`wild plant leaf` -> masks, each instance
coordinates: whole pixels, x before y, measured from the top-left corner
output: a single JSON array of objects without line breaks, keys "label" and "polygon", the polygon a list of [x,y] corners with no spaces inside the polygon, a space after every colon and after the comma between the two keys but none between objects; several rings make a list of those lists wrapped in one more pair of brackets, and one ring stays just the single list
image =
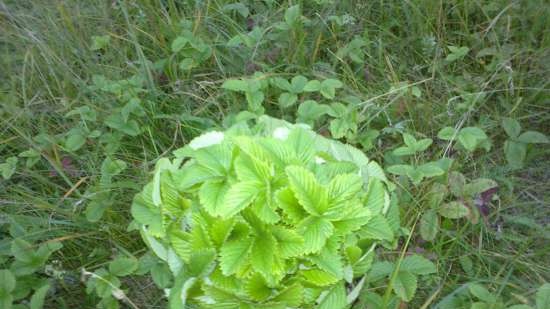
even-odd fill
[{"label": "wild plant leaf", "polygon": [[423,239],[427,241],[433,241],[435,238],[439,230],[439,217],[435,210],[431,209],[422,215],[420,223],[420,233]]},{"label": "wild plant leaf", "polygon": [[541,309],[548,308],[550,305],[550,283],[546,283],[539,287],[536,293],[536,303],[537,309]]},{"label": "wild plant leaf", "polygon": [[225,182],[221,181],[216,182],[214,181],[209,181],[203,183],[199,191],[199,198],[201,203],[209,214],[216,216],[220,214],[225,206],[225,195],[229,189],[229,185]]},{"label": "wild plant leaf", "polygon": [[322,309],[342,309],[348,306],[347,301],[346,292],[343,283],[338,283],[331,288],[323,295],[319,298],[321,299],[317,307],[317,308]]},{"label": "wild plant leaf", "polygon": [[126,276],[134,272],[138,267],[138,262],[136,258],[130,257],[119,257],[109,263],[109,272],[117,276]]},{"label": "wild plant leaf", "polygon": [[437,272],[436,271],[436,268],[433,262],[420,255],[414,255],[405,257],[401,262],[400,267],[400,271],[406,271],[412,274],[417,275],[425,275]]},{"label": "wild plant leaf", "polygon": [[535,131],[527,131],[518,136],[518,140],[519,142],[531,144],[545,144],[550,143],[550,141],[547,136],[539,132]]},{"label": "wild plant leaf", "polygon": [[495,296],[491,293],[483,286],[479,284],[473,283],[469,283],[468,286],[470,293],[478,299],[489,303],[495,303],[497,300]]},{"label": "wild plant leaf", "polygon": [[461,218],[467,216],[470,212],[470,211],[462,202],[454,201],[452,202],[446,203],[442,205],[441,206],[438,210],[439,214],[443,216],[444,217],[451,219],[456,219]]},{"label": "wild plant leaf", "polygon": [[32,296],[30,300],[30,309],[42,309],[44,305],[44,303],[47,293],[50,288],[50,284],[46,284],[39,288],[38,288]]},{"label": "wild plant leaf", "polygon": [[368,239],[385,240],[392,241],[394,234],[387,220],[383,216],[379,215],[376,215],[370,219],[367,224],[363,226],[359,232],[361,236]]},{"label": "wild plant leaf", "polygon": [[250,278],[245,282],[245,288],[246,292],[250,298],[256,301],[262,301],[266,299],[271,295],[272,291],[268,284],[265,280],[260,274],[256,273]]},{"label": "wild plant leaf", "polygon": [[327,187],[328,193],[328,200],[329,207],[334,207],[332,206],[338,205],[347,201],[358,195],[362,188],[363,182],[360,176],[356,174],[341,174],[335,176],[330,182]]},{"label": "wild plant leaf", "polygon": [[516,139],[519,135],[521,131],[521,126],[518,121],[512,118],[503,118],[502,122],[501,124],[508,136],[514,139]]},{"label": "wild plant leaf", "polygon": [[331,285],[338,281],[340,279],[339,278],[327,272],[317,269],[308,269],[310,270],[306,270],[302,271],[302,274],[306,282],[312,284],[319,286],[326,286]]},{"label": "wild plant leaf", "polygon": [[233,216],[242,210],[249,206],[256,197],[259,192],[258,183],[253,181],[249,181],[247,182],[238,182],[231,186],[225,194],[223,204],[224,208],[220,209],[218,213],[219,216],[228,218]]},{"label": "wild plant leaf", "polygon": [[228,276],[233,274],[246,264],[248,263],[250,251],[253,243],[253,239],[249,238],[245,238],[239,240],[227,242],[221,247],[220,258],[220,264],[224,275]]},{"label": "wild plant leaf", "polygon": [[400,270],[395,278],[393,288],[395,292],[402,300],[407,302],[411,300],[414,296],[416,292],[417,286],[417,280],[416,276],[411,273],[407,271]]},{"label": "wild plant leaf", "polygon": [[517,169],[521,168],[523,165],[526,157],[527,149],[527,144],[519,142],[510,140],[506,140],[504,146],[504,151],[506,159],[510,167]]},{"label": "wild plant leaf", "polygon": [[321,217],[310,216],[298,223],[297,228],[298,232],[304,237],[304,253],[314,253],[319,252],[321,248],[325,245],[326,240],[332,235],[334,231],[334,227],[330,221]]},{"label": "wild plant leaf", "polygon": [[320,215],[328,209],[328,201],[327,190],[319,184],[315,178],[315,175],[303,167],[295,166],[286,167],[286,173],[289,179],[290,187],[293,192],[300,203],[309,214],[314,215]]},{"label": "wild plant leaf", "polygon": [[296,283],[289,286],[284,289],[273,298],[273,301],[277,302],[281,302],[285,304],[290,307],[298,307],[302,304],[304,291],[303,287],[300,283]]},{"label": "wild plant leaf", "polygon": [[262,231],[262,232],[255,236],[253,244],[251,250],[251,256],[250,256],[252,267],[258,272],[262,274],[266,278],[270,276],[276,272],[278,253],[278,244],[276,238],[270,233],[266,231]]}]

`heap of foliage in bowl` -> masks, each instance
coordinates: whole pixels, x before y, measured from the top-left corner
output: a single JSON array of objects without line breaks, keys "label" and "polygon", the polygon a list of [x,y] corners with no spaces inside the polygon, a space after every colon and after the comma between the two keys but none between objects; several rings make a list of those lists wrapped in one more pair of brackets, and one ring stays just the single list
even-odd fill
[{"label": "heap of foliage in bowl", "polygon": [[175,151],[175,159],[162,158],[158,161],[153,179],[134,200],[131,211],[149,247],[169,265],[175,279],[168,293],[172,308],[194,307],[221,308],[343,308],[353,301],[361,288],[358,278],[364,275],[372,263],[376,242],[391,243],[399,226],[391,217],[397,214],[386,190],[388,183],[380,167],[355,148],[323,137],[304,127],[263,116],[253,128],[245,124],[237,125],[224,132],[210,132],[196,138],[186,146]]}]

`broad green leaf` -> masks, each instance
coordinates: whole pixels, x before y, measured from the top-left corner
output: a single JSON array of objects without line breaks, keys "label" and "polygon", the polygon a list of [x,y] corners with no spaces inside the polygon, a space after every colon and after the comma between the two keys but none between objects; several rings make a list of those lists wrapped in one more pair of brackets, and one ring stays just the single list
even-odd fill
[{"label": "broad green leaf", "polygon": [[82,147],[86,142],[86,136],[81,132],[76,131],[71,133],[67,136],[67,137],[65,141],[65,147],[68,151],[72,152],[76,151]]},{"label": "broad green leaf", "polygon": [[327,187],[328,191],[329,203],[330,207],[332,207],[348,201],[354,197],[360,192],[362,188],[363,182],[360,176],[356,174],[341,174],[335,176],[330,182]]},{"label": "broad green leaf", "polygon": [[301,272],[304,278],[308,283],[313,284],[317,286],[326,286],[331,285],[335,283],[339,280],[339,278],[327,272],[317,269],[307,269],[309,270],[304,270]]},{"label": "broad green leaf", "polygon": [[375,282],[389,276],[393,272],[394,268],[394,264],[387,261],[383,261],[381,262],[377,262],[373,264],[371,269],[368,275],[368,278],[373,282]]},{"label": "broad green leaf", "polygon": [[418,166],[417,170],[425,177],[431,177],[443,175],[446,172],[435,163],[433,162],[429,162]]},{"label": "broad green leaf", "polygon": [[250,258],[252,266],[256,271],[260,273],[266,278],[272,276],[276,271],[276,257],[278,257],[278,246],[277,241],[274,236],[270,233],[266,231],[262,231],[256,235],[251,249],[251,253]]},{"label": "broad green leaf", "polygon": [[321,88],[321,82],[320,82],[317,80],[310,80],[305,86],[303,90],[307,92],[315,92],[320,90]]},{"label": "broad green leaf", "polygon": [[387,171],[390,173],[402,176],[407,175],[415,170],[414,167],[413,167],[409,165],[394,165],[387,167]]},{"label": "broad green leaf", "polygon": [[541,309],[550,308],[550,285],[549,283],[545,283],[537,290],[536,297],[536,303],[537,309]]},{"label": "broad green leaf", "polygon": [[190,235],[178,230],[171,230],[169,234],[170,243],[177,255],[185,261],[188,261],[190,257],[192,251],[191,246],[189,242],[189,236]]},{"label": "broad green leaf", "polygon": [[413,298],[417,288],[417,280],[416,276],[409,272],[400,270],[395,278],[393,288],[396,294],[404,301],[408,302]]},{"label": "broad green leaf", "polygon": [[334,231],[334,227],[328,220],[321,217],[310,216],[305,219],[299,223],[297,227],[299,234],[303,235],[305,243],[304,253],[315,253],[320,251],[325,244],[327,239],[332,235]]},{"label": "broad green leaf", "polygon": [[421,152],[426,150],[433,142],[433,140],[429,138],[425,138],[427,139],[422,139],[417,142],[414,147],[415,151],[417,152]]},{"label": "broad green leaf", "polygon": [[286,108],[290,107],[295,104],[298,98],[296,94],[292,93],[284,92],[279,97],[278,102],[282,108]]},{"label": "broad green leaf", "polygon": [[197,250],[191,253],[189,264],[192,268],[186,270],[188,274],[193,277],[197,277],[200,278],[208,275],[213,269],[216,256],[216,251],[213,249],[205,249],[203,250]]},{"label": "broad green leaf", "polygon": [[17,238],[12,241],[11,248],[11,253],[15,258],[15,259],[19,261],[28,263],[32,263],[36,258],[35,251],[36,253],[36,248],[29,243],[22,239]]},{"label": "broad green leaf", "polygon": [[141,193],[135,196],[131,208],[131,212],[134,219],[138,222],[146,226],[147,226],[149,232],[154,236],[163,237],[165,232],[163,225],[162,216],[159,209],[154,206],[151,197],[151,186],[149,186],[149,190],[145,190]]},{"label": "broad green leaf", "polygon": [[339,88],[343,87],[343,83],[340,81],[336,79],[327,79],[322,82],[322,86],[327,87],[335,88]]},{"label": "broad green leaf", "polygon": [[194,148],[193,155],[199,165],[208,170],[214,175],[221,177],[225,177],[229,171],[232,161],[232,147],[226,143],[222,143],[223,135],[220,135],[215,132],[209,132],[198,137],[192,140],[189,147]]},{"label": "broad green leaf", "polygon": [[518,141],[525,143],[550,143],[550,141],[547,136],[539,132],[533,131],[527,131],[518,136]]},{"label": "broad green leaf", "polygon": [[330,218],[337,221],[332,221],[332,223],[335,228],[335,233],[339,235],[346,235],[350,233],[359,230],[363,226],[369,222],[373,215],[373,213],[370,209],[363,206],[358,200],[354,202],[346,203],[340,208],[336,210],[334,215],[338,218]]},{"label": "broad green leaf", "polygon": [[301,75],[296,75],[298,76],[293,77],[291,81],[291,85],[292,87],[291,89],[293,93],[301,93],[303,90],[308,81],[307,78]]},{"label": "broad green leaf", "polygon": [[0,295],[3,294],[9,294],[14,290],[16,283],[16,279],[14,275],[12,274],[10,270],[6,269],[2,269],[1,271],[0,269]]},{"label": "broad green leaf", "polygon": [[474,151],[481,141],[487,139],[485,132],[479,128],[475,127],[467,127],[461,129],[458,136],[458,139],[462,146],[469,151]]},{"label": "broad green leaf", "polygon": [[248,107],[250,111],[255,112],[259,111],[262,107],[262,103],[264,100],[264,93],[261,91],[256,91],[252,92],[246,92],[245,95],[246,99],[248,103]]},{"label": "broad green leaf", "polygon": [[95,51],[103,49],[109,45],[110,41],[110,36],[108,35],[103,35],[101,36],[92,36],[92,44],[90,48],[93,51]]},{"label": "broad green leaf", "polygon": [[197,278],[193,277],[189,278],[190,277],[182,272],[176,279],[173,287],[171,288],[169,298],[169,309],[183,309],[187,307],[188,301],[188,294],[191,289],[195,284],[197,282]]},{"label": "broad green leaf", "polygon": [[431,209],[422,215],[420,223],[420,233],[423,239],[427,241],[433,241],[435,238],[439,230],[439,217],[435,210]]},{"label": "broad green leaf", "polygon": [[355,124],[348,119],[344,118],[337,118],[330,121],[330,125],[329,129],[332,137],[336,139],[338,139],[342,138],[346,136],[348,132],[352,131],[354,128]]},{"label": "broad green leaf", "polygon": [[366,207],[368,208],[375,214],[381,213],[384,208],[386,199],[386,193],[382,181],[375,179],[371,179],[368,184],[368,188],[366,198]]},{"label": "broad green leaf", "polygon": [[506,140],[504,146],[504,150],[506,159],[510,167],[517,169],[522,167],[525,160],[526,155],[527,151],[527,144],[510,140]]},{"label": "broad green leaf", "polygon": [[302,304],[304,291],[303,287],[300,283],[296,283],[289,286],[284,289],[272,299],[276,302],[281,302],[285,304],[290,307],[298,307]]},{"label": "broad green leaf", "polygon": [[299,234],[293,230],[278,226],[274,226],[272,229],[273,236],[275,237],[278,243],[279,252],[284,259],[298,256],[302,255],[304,250],[304,238]]},{"label": "broad green leaf", "polygon": [[189,38],[183,36],[179,36],[172,42],[171,46],[172,52],[176,53],[183,49],[189,42]]},{"label": "broad green leaf", "polygon": [[301,15],[300,10],[300,5],[293,5],[286,10],[284,16],[285,22],[290,26],[292,26],[297,22]]},{"label": "broad green leaf", "polygon": [[199,199],[201,204],[208,213],[214,216],[216,216],[220,214],[225,206],[225,193],[229,190],[229,186],[227,182],[223,182],[206,181],[202,185],[199,191]]},{"label": "broad green leaf", "polygon": [[262,301],[266,299],[271,295],[272,291],[268,284],[262,276],[257,273],[247,280],[245,284],[245,289],[248,296],[252,299],[256,301]]},{"label": "broad green leaf", "polygon": [[233,216],[251,204],[256,197],[258,193],[258,183],[250,181],[248,182],[240,182],[233,184],[225,194],[223,204],[224,206],[221,210],[220,208],[218,213],[221,217],[228,218]]},{"label": "broad green leaf", "polygon": [[462,202],[454,201],[452,202],[446,203],[440,206],[438,210],[439,214],[444,217],[452,219],[456,219],[464,217],[468,215],[470,211],[469,211],[468,207],[463,204]]},{"label": "broad green leaf", "polygon": [[248,89],[248,84],[245,82],[247,81],[232,79],[231,79],[224,82],[221,87],[228,90],[235,91],[246,92]]},{"label": "broad green leaf", "polygon": [[479,178],[472,181],[464,186],[463,193],[468,196],[474,196],[478,194],[482,193],[490,189],[498,187],[498,185],[494,180],[486,178]]},{"label": "broad green leaf", "polygon": [[382,240],[386,240],[390,241],[393,240],[394,234],[387,220],[381,215],[376,215],[370,219],[367,224],[362,227],[359,233],[363,238],[372,239]]},{"label": "broad green leaf", "polygon": [[279,206],[283,211],[284,215],[292,222],[296,225],[298,223],[308,216],[308,214],[299,203],[295,196],[290,188],[287,187],[280,190],[276,193],[276,200]]},{"label": "broad green leaf", "polygon": [[323,295],[320,298],[319,305],[315,308],[322,309],[342,309],[347,307],[347,302],[346,291],[343,283],[338,283],[331,288]]},{"label": "broad green leaf", "polygon": [[14,156],[7,158],[5,162],[1,164],[0,165],[0,170],[4,179],[7,180],[11,178],[15,172],[17,163],[18,162],[18,158]]},{"label": "broad green leaf", "polygon": [[413,149],[409,147],[399,147],[395,149],[394,149],[392,153],[396,156],[404,156],[411,155],[415,153],[414,149]]},{"label": "broad green leaf", "polygon": [[291,84],[286,79],[279,77],[275,77],[271,79],[270,80],[271,84],[283,90],[290,92],[292,89]]},{"label": "broad green leaf", "polygon": [[[234,165],[237,176],[241,181],[254,181],[260,183],[264,183],[270,181],[274,174],[274,166],[266,162],[272,161],[268,154],[263,151],[263,149],[256,149],[262,154],[246,152],[250,154],[241,153],[235,161]],[[260,148],[260,145],[254,144],[251,148]],[[241,148],[244,152],[248,151]]]},{"label": "broad green leaf", "polygon": [[215,218],[209,226],[210,237],[217,246],[221,246],[226,240],[229,236],[236,224],[234,219],[222,220]]},{"label": "broad green leaf", "polygon": [[490,303],[494,303],[497,301],[496,297],[492,294],[483,286],[479,284],[473,283],[469,283],[468,286],[470,293],[476,297],[477,299]]},{"label": "broad green leaf", "polygon": [[326,189],[319,184],[315,178],[315,175],[305,168],[298,166],[290,166],[285,169],[288,177],[291,189],[300,203],[309,214],[314,215],[320,215],[326,211],[328,207],[328,198]]},{"label": "broad green leaf", "polygon": [[179,63],[179,67],[182,71],[186,71],[191,69],[197,66],[198,65],[194,59],[192,58],[185,58]]},{"label": "broad green leaf", "polygon": [[309,163],[313,160],[317,150],[316,149],[317,145],[319,142],[319,136],[314,135],[311,131],[300,128],[293,128],[288,135],[286,142],[294,151],[300,162],[305,163]]},{"label": "broad green leaf", "polygon": [[228,276],[233,274],[237,272],[238,270],[249,262],[249,256],[251,249],[253,241],[250,237],[237,240],[231,241],[226,242],[221,248],[220,255],[220,261],[221,269],[224,275]]},{"label": "broad green leaf", "polygon": [[134,272],[138,267],[138,262],[136,258],[130,257],[119,257],[109,263],[109,270],[113,275],[120,276],[126,276]]},{"label": "broad green leaf", "polygon": [[171,284],[172,280],[172,275],[170,270],[167,264],[165,263],[157,263],[156,265],[152,267],[150,272],[154,283],[160,288],[165,288],[169,286]]},{"label": "broad green leaf", "polygon": [[519,135],[521,131],[521,126],[517,120],[510,118],[503,118],[501,125],[509,137],[516,139]]},{"label": "broad green leaf", "polygon": [[141,132],[140,126],[136,121],[132,119],[127,121],[125,121],[120,113],[114,113],[107,117],[104,122],[107,126],[111,128],[119,131],[125,134],[133,137],[138,136]]},{"label": "broad green leaf", "polygon": [[39,309],[43,308],[45,298],[47,293],[50,288],[50,284],[46,284],[35,291],[30,300],[30,309]]},{"label": "broad green leaf", "polygon": [[437,272],[434,263],[424,257],[415,254],[410,256],[405,257],[401,262],[400,267],[400,271],[406,271],[412,274],[417,275],[425,275]]},{"label": "broad green leaf", "polygon": [[413,148],[414,148],[417,142],[416,138],[412,135],[407,133],[403,133],[403,138],[404,142],[408,147]]},{"label": "broad green leaf", "polygon": [[456,130],[454,128],[450,127],[443,127],[438,133],[438,138],[445,140],[454,140],[458,134]]},{"label": "broad green leaf", "polygon": [[310,257],[310,260],[314,262],[319,268],[327,272],[340,279],[343,278],[343,263],[340,255],[339,248],[333,248],[337,250],[333,250],[326,245],[318,254]]},{"label": "broad green leaf", "polygon": [[307,100],[299,105],[297,115],[298,113],[298,121],[306,123],[311,125],[317,120],[327,113],[329,109],[329,106],[320,104],[313,100]]},{"label": "broad green leaf", "polygon": [[270,224],[274,224],[278,222],[281,218],[281,217],[276,210],[276,206],[269,193],[271,188],[267,188],[266,190],[262,191],[253,203],[251,207],[252,210],[259,219],[266,223]]},{"label": "broad green leaf", "polygon": [[449,173],[448,181],[451,193],[456,197],[461,197],[464,192],[464,187],[466,184],[466,179],[463,174],[459,172],[454,171]]}]

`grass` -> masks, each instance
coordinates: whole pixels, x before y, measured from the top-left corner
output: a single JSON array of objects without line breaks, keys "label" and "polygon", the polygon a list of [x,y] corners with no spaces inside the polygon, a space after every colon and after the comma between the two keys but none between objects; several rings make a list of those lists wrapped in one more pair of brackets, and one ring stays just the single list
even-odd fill
[{"label": "grass", "polygon": [[[290,3],[245,1],[250,17],[225,7],[226,1],[101,1],[0,1],[0,116],[0,162],[31,148],[39,152],[38,162],[30,168],[20,156],[14,175],[8,180],[0,180],[0,265],[10,262],[9,248],[12,237],[22,237],[37,244],[56,238],[64,244],[47,263],[61,274],[45,306],[53,308],[94,307],[99,298],[87,294],[79,273],[82,268],[92,271],[106,265],[118,252],[128,252],[139,257],[147,251],[138,233],[127,231],[131,199],[147,180],[156,160],[183,145],[199,133],[231,121],[235,114],[248,108],[244,96],[220,88],[226,79],[250,76],[254,71],[289,78],[299,73],[311,79],[338,78],[345,86],[338,94],[357,96],[359,103],[349,111],[350,122],[358,126],[357,132],[343,139],[358,146],[368,128],[382,132],[366,155],[386,166],[399,162],[388,152],[402,143],[400,131],[417,132],[417,136],[433,138],[437,147],[416,157],[418,163],[442,157],[448,144],[436,138],[440,128],[476,126],[485,130],[493,144],[491,150],[468,153],[452,150],[455,167],[470,178],[487,177],[499,182],[498,198],[492,200],[490,214],[479,224],[447,220],[435,243],[424,243],[414,228],[409,247],[423,251],[437,262],[439,273],[422,281],[410,308],[430,308],[467,282],[483,282],[509,302],[531,302],[536,287],[550,280],[549,228],[550,200],[549,147],[529,146],[525,167],[514,170],[506,166],[503,149],[506,136],[500,125],[503,116],[517,119],[524,129],[549,133],[550,7],[545,1],[344,1],[333,5],[315,4],[329,1],[296,1],[307,20],[286,31],[277,30]],[[119,134],[103,122],[125,104],[121,96],[94,88],[94,75],[101,75],[142,100],[143,112],[130,115],[142,130],[137,136]],[[189,71],[178,68],[183,56],[172,52],[171,43],[181,32],[186,20],[191,33],[212,49],[211,55]],[[416,188],[400,181],[402,224],[410,230],[427,209],[426,196],[430,182]],[[161,293],[146,275],[126,277],[122,285],[138,308],[163,308]],[[99,137],[88,137],[77,151],[66,151],[66,135],[73,127],[100,131]],[[297,106],[281,108],[274,93],[266,93],[265,112],[294,122]],[[106,157],[123,160],[127,167],[104,186],[101,179],[109,173],[101,167]],[[261,29],[248,45],[227,46],[229,39],[248,33],[254,27]],[[90,222],[86,209],[95,202],[105,209],[100,221]],[[467,54],[453,62],[446,61],[450,46],[469,48]],[[65,114],[79,107],[87,107],[97,115],[87,120]],[[143,77],[142,89],[129,89],[120,81],[136,75]],[[111,38],[105,47],[92,51],[93,35]],[[329,118],[323,115],[314,128],[329,135]],[[359,49],[346,49],[355,37],[360,39]],[[472,264],[471,269],[463,266],[466,256]],[[360,54],[358,62],[353,60],[353,53]],[[415,97],[413,87],[421,93]]]}]

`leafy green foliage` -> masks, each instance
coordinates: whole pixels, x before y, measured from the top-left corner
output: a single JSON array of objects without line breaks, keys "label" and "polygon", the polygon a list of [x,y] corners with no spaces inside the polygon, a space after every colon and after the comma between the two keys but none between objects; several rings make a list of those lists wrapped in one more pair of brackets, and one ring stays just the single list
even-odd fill
[{"label": "leafy green foliage", "polygon": [[458,131],[451,127],[445,127],[438,132],[438,138],[445,140],[452,141],[457,140],[460,145],[469,152],[473,152],[477,147],[483,147],[486,151],[490,150],[491,145],[489,140],[485,132],[481,129],[477,127],[466,127],[462,128]]},{"label": "leafy green foliage", "polygon": [[[429,241],[434,241],[440,229],[441,217],[449,219],[454,219],[467,218],[471,223],[475,224],[479,222],[480,215],[487,216],[487,211],[489,200],[498,189],[498,185],[494,180],[485,178],[479,178],[468,182],[464,175],[455,171],[451,171],[448,176],[445,184],[439,183],[434,183],[431,187],[426,198],[429,209],[422,215],[420,222],[420,233],[423,239]],[[483,197],[484,193],[487,197]]]},{"label": "leafy green foliage", "polygon": [[521,133],[521,125],[517,120],[510,118],[504,118],[501,124],[508,137],[504,144],[504,154],[509,166],[513,169],[517,169],[522,168],[526,157],[528,144],[548,144],[550,141],[546,135],[536,131],[528,131]]},{"label": "leafy green foliage", "polygon": [[[170,293],[185,295],[184,303],[205,304],[206,299],[218,305],[242,304],[249,303],[302,308],[345,308],[348,304],[344,285],[345,269],[350,269],[352,277],[364,275],[369,267],[360,256],[351,260],[344,259],[346,250],[363,250],[358,247],[361,241],[394,241],[394,231],[386,217],[388,197],[383,183],[360,172],[369,162],[357,149],[322,137],[307,129],[282,122],[280,127],[272,127],[277,120],[262,116],[256,126],[242,131],[210,132],[196,138],[183,148],[176,151],[175,160],[162,159],[158,162],[153,180],[134,200],[131,211],[156,255],[170,263],[184,266],[170,268],[174,278],[186,278],[192,287],[173,285]],[[127,275],[119,265],[132,263],[125,258],[112,261],[109,267],[111,275]],[[181,186],[183,180],[193,176],[198,167],[206,174],[192,184]],[[319,297],[310,299],[301,293],[302,287],[320,293]],[[341,163],[350,164],[351,170],[333,170],[332,165]],[[247,83],[226,82],[226,88],[239,89]],[[170,300],[173,308],[183,308],[180,300]],[[176,254],[172,263],[167,259],[171,251]],[[183,200],[189,201],[191,207],[184,206]]]},{"label": "leafy green foliage", "polygon": [[539,287],[536,293],[533,305],[530,305],[528,299],[522,299],[522,304],[517,304],[518,300],[512,300],[508,301],[496,292],[492,292],[484,285],[474,282],[470,282],[465,285],[466,289],[459,291],[453,295],[450,295],[444,298],[443,301],[436,305],[438,308],[452,309],[465,308],[482,309],[486,308],[505,309],[538,309],[547,308],[548,304],[550,304],[550,285],[546,283]]}]

